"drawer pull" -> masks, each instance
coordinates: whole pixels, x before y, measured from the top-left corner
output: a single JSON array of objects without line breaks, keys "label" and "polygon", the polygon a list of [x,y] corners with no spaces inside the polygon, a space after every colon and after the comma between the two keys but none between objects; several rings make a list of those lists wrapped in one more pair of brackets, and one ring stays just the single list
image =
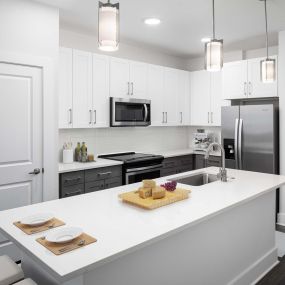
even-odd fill
[{"label": "drawer pull", "polygon": [[66,183],[74,181],[80,181],[81,179],[81,177],[76,177],[78,178],[74,178],[68,179],[69,178],[64,179],[65,184]]},{"label": "drawer pull", "polygon": [[98,173],[99,176],[111,175],[113,173],[111,172],[106,172],[102,173]]},{"label": "drawer pull", "polygon": [[82,191],[80,190],[77,191],[64,193],[66,194],[63,196],[67,197],[75,195],[78,195],[82,193]]}]

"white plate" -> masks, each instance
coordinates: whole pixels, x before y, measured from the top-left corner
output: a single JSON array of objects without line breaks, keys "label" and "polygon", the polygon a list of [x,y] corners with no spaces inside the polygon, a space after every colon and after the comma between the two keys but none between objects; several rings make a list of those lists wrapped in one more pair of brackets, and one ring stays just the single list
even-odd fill
[{"label": "white plate", "polygon": [[39,213],[41,214],[37,214],[29,216],[26,217],[21,220],[20,221],[21,224],[32,226],[38,226],[42,225],[51,220],[54,216],[53,214],[49,213]]},{"label": "white plate", "polygon": [[66,227],[59,230],[56,230],[46,235],[45,239],[49,242],[59,243],[63,243],[71,241],[79,236],[83,233],[83,230],[81,228],[75,227]]}]

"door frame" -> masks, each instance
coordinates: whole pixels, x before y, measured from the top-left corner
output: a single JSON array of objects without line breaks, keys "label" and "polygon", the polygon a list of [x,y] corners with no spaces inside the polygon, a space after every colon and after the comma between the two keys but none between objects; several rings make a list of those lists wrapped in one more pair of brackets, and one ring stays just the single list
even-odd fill
[{"label": "door frame", "polygon": [[[57,155],[58,151],[58,107],[57,100],[58,96],[57,85],[57,74],[58,56],[54,59],[47,57],[35,56],[27,54],[12,53],[6,52],[0,52],[0,62],[5,63],[30,66],[41,68],[43,74],[42,79],[43,125],[43,144],[42,149],[43,165],[44,171],[43,175],[42,196],[43,201],[53,200],[59,198],[58,183],[58,159]],[[52,116],[49,114],[55,114]]]}]

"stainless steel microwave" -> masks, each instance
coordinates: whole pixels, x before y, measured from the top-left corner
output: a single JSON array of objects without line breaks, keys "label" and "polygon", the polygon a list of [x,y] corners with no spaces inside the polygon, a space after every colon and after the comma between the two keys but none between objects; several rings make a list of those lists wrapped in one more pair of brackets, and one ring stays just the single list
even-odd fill
[{"label": "stainless steel microwave", "polygon": [[151,123],[151,100],[135,99],[130,99],[118,98],[110,97],[110,123],[111,127],[116,127],[139,126],[149,126]]}]

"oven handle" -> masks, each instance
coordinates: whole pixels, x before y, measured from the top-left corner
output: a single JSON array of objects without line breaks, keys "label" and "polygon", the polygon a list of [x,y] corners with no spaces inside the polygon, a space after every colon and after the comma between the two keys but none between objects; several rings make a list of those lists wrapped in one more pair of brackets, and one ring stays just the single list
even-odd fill
[{"label": "oven handle", "polygon": [[132,173],[140,171],[149,170],[157,168],[162,168],[163,165],[162,164],[158,164],[158,165],[149,166],[138,168],[134,168],[126,169],[126,173]]},{"label": "oven handle", "polygon": [[147,104],[144,104],[145,115],[144,120],[146,123],[148,115],[148,111]]}]

